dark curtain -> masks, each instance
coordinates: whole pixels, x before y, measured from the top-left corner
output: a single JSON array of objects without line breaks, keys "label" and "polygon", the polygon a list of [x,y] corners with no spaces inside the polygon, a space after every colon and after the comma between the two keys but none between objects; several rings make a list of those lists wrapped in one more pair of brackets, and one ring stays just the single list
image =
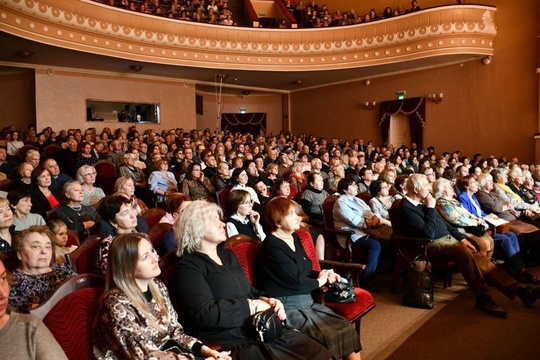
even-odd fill
[{"label": "dark curtain", "polygon": [[258,135],[262,133],[266,133],[266,121],[267,113],[247,113],[243,114],[237,113],[222,113],[221,120],[221,130],[228,130],[232,132],[241,132],[242,134],[249,133],[254,135]]},{"label": "dark curtain", "polygon": [[425,125],[425,97],[417,97],[403,100],[384,101],[380,103],[379,126],[381,129],[383,143],[387,143],[389,134],[391,116],[400,113],[408,115],[410,126],[411,142],[416,144],[419,149],[423,149],[423,129]]}]

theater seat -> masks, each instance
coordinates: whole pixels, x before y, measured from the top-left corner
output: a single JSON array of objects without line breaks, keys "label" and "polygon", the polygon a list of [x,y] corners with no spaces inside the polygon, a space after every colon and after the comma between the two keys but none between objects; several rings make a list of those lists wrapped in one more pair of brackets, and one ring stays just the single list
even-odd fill
[{"label": "theater seat", "polygon": [[103,276],[92,274],[85,274],[76,276],[68,280],[59,287],[47,301],[30,312],[43,320],[43,321],[64,351],[69,360],[85,360],[94,359],[93,352],[93,343],[92,332],[93,322],[97,312],[98,301],[103,291],[105,281]]}]

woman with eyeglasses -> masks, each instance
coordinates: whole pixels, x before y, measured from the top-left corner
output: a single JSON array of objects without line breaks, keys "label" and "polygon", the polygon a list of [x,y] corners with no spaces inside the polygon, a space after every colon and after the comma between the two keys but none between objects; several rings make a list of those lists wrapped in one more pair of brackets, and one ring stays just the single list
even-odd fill
[{"label": "woman with eyeglasses", "polygon": [[104,191],[100,188],[94,186],[96,179],[97,174],[96,170],[93,166],[89,165],[82,165],[77,171],[76,178],[82,185],[83,192],[84,194],[84,198],[81,204],[87,206],[91,206],[97,204],[101,199],[105,197]]},{"label": "woman with eyeglasses", "polygon": [[251,197],[250,193],[244,190],[236,190],[230,192],[226,203],[226,207],[228,219],[226,224],[227,228],[227,235],[230,237],[239,234],[244,234],[249,236],[254,239],[264,240],[266,236],[260,223],[260,214],[256,211],[253,210],[254,201]]},{"label": "woman with eyeglasses", "polygon": [[186,171],[185,178],[181,183],[182,187],[181,188],[182,192],[189,196],[194,200],[205,199],[210,201],[214,201],[215,189],[208,178],[207,178],[202,171],[201,164],[197,162],[194,162],[189,164]]}]

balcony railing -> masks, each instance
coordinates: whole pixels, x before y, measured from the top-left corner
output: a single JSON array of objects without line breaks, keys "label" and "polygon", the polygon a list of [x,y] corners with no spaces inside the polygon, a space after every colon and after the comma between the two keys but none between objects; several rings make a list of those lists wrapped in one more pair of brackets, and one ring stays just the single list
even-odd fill
[{"label": "balcony railing", "polygon": [[206,68],[281,71],[301,71],[343,69],[393,63],[436,56],[470,54],[486,56],[493,55],[493,44],[496,34],[495,16],[496,8],[478,5],[452,5],[433,8],[410,14],[366,24],[318,29],[271,29],[231,27],[185,22],[141,14],[113,8],[85,0],[0,0],[0,30],[13,35],[55,46],[97,54],[141,61]]}]

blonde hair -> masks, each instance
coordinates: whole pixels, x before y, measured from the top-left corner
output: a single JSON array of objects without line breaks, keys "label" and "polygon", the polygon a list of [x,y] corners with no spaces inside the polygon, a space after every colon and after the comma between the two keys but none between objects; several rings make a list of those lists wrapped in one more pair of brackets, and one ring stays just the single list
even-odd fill
[{"label": "blonde hair", "polygon": [[123,192],[123,189],[127,181],[133,181],[134,185],[135,184],[134,180],[130,177],[122,176],[117,179],[114,186],[114,192]]},{"label": "blonde hair", "polygon": [[206,229],[212,226],[212,223],[215,219],[215,217],[221,218],[223,215],[221,208],[214,203],[210,203],[204,200],[197,200],[188,205],[178,219],[175,230],[175,238],[177,239],[178,245],[177,255],[180,256],[185,252],[189,254],[201,249],[202,240]]}]

